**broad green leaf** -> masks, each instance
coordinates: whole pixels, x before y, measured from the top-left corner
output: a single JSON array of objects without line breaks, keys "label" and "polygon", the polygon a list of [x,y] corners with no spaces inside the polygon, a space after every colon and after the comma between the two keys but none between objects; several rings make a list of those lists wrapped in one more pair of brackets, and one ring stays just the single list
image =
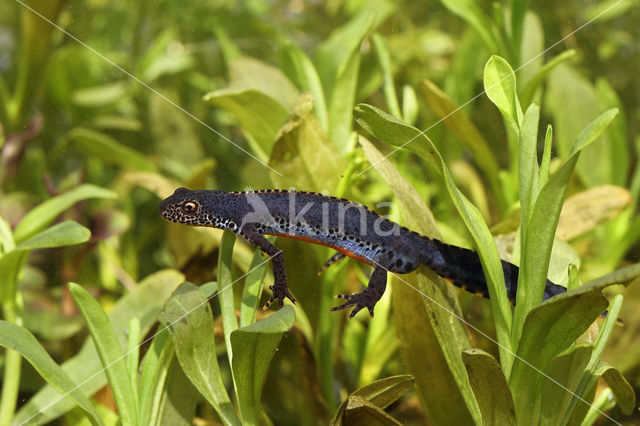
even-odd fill
[{"label": "broad green leaf", "polygon": [[631,385],[625,378],[619,370],[603,362],[596,372],[596,375],[602,376],[611,389],[615,397],[616,401],[622,412],[624,414],[628,416],[632,414],[636,405],[636,397],[634,389]]},{"label": "broad green leaf", "polygon": [[326,101],[321,81],[313,64],[307,55],[296,45],[292,43],[288,43],[284,48],[284,67],[289,67],[294,80],[304,92],[309,92],[313,95],[314,105],[314,111],[321,128],[326,132],[328,129],[328,117]]},{"label": "broad green leaf", "polygon": [[606,300],[599,290],[592,287],[586,289],[584,286],[574,291],[557,296],[536,307],[527,315],[518,348],[517,357],[514,362],[509,382],[513,395],[519,423],[537,424],[540,418],[540,408],[539,404],[532,405],[540,394],[542,384],[545,379],[540,372],[545,371],[552,359],[570,346],[608,306]]},{"label": "broad green leaf", "polygon": [[[601,357],[615,325],[621,309],[623,299],[623,295],[617,295],[611,302],[604,325],[601,329],[594,345],[593,351],[576,388],[576,394],[583,397],[588,394],[597,382],[598,378],[610,370],[613,370],[610,374],[611,381],[610,386],[617,395],[616,391],[620,392],[620,404],[622,409],[628,414],[632,411],[635,403],[635,396],[631,388],[629,399],[629,386],[624,378],[618,379],[621,373],[601,361]],[[581,401],[574,397],[565,413],[564,419],[565,421],[571,416],[572,412]]]},{"label": "broad green leaf", "polygon": [[551,125],[548,125],[546,131],[545,135],[543,155],[540,164],[539,171],[538,184],[538,188],[543,188],[548,181],[550,172],[551,154],[552,143],[553,135],[553,130]]},{"label": "broad green leaf", "polygon": [[128,169],[151,172],[156,170],[155,165],[151,162],[141,153],[119,142],[110,136],[100,132],[80,127],[76,127],[67,134],[69,140],[78,145],[79,148],[88,154],[94,156],[102,161],[116,164]]},{"label": "broad green leaf", "polygon": [[[470,345],[463,323],[457,319],[463,316],[452,286],[427,269],[417,271],[417,281],[411,276],[390,274],[392,294],[400,353],[408,370],[416,378],[417,390],[429,419],[437,423],[446,422],[465,424],[480,420],[480,414],[466,376],[460,353]],[[407,226],[430,236],[439,237],[434,217],[417,192],[402,176],[394,166],[364,137],[360,137],[360,143],[368,160],[384,178],[401,204],[402,219]],[[414,334],[417,328],[423,331],[418,335]],[[444,394],[450,396],[444,400],[439,396]]]},{"label": "broad green leaf", "polygon": [[137,424],[137,411],[136,402],[127,371],[125,357],[123,351],[106,314],[98,302],[82,287],[74,283],[69,283],[69,289],[75,301],[85,320],[103,366],[105,368],[110,388],[113,393],[116,405],[123,424]]},{"label": "broad green leaf", "polygon": [[529,311],[541,301],[548,273],[550,256],[557,225],[565,194],[569,181],[582,149],[594,141],[600,134],[616,114],[617,110],[610,110],[604,113],[582,131],[576,141],[571,155],[559,168],[540,191],[532,211],[530,220],[525,232],[523,251],[524,255],[521,261],[514,318],[513,337],[513,343],[518,343],[525,317]]},{"label": "broad green leaf", "polygon": [[140,379],[140,385],[139,398],[140,404],[138,412],[139,425],[156,425],[160,411],[160,405],[169,373],[171,364],[175,357],[172,341],[169,337],[169,332],[161,332],[154,337],[152,342],[144,357]]},{"label": "broad green leaf", "polygon": [[190,283],[182,283],[167,302],[163,311],[160,316],[160,320],[167,326],[172,337],[177,357],[184,372],[191,382],[215,409],[224,424],[241,425],[224,386],[218,363],[215,345],[213,338],[214,332],[212,312],[209,303],[199,288]]},{"label": "broad green leaf", "polygon": [[30,250],[48,248],[60,247],[69,245],[80,244],[89,240],[91,233],[88,229],[74,221],[66,221],[56,224],[21,243],[16,248],[16,250]]},{"label": "broad green leaf", "polygon": [[[342,403],[335,416],[331,424],[337,426],[352,424],[399,424],[382,411],[401,397],[413,387],[414,381],[413,377],[405,375],[390,377],[376,381],[359,389],[354,392]],[[361,409],[365,406],[365,410]]]},{"label": "broad green leaf", "polygon": [[241,91],[254,90],[259,91],[268,97],[275,100],[288,112],[294,107],[300,94],[294,85],[280,69],[254,58],[247,56],[240,56],[231,60],[229,66],[229,76],[230,78],[229,89],[235,91]]},{"label": "broad green leaf", "polygon": [[482,414],[482,424],[487,426],[492,425],[516,425],[516,415],[510,390],[506,380],[498,362],[489,354],[479,349],[470,348],[463,351],[462,356],[469,378],[470,383]]},{"label": "broad green leaf", "polygon": [[581,376],[588,362],[593,348],[587,344],[578,344],[561,354],[551,361],[546,372],[550,378],[544,378],[542,383],[541,416],[540,424],[549,426],[562,424],[563,416],[568,408]]},{"label": "broad green leaf", "polygon": [[257,311],[259,307],[259,303],[263,288],[263,282],[267,264],[260,250],[256,249],[247,274],[244,285],[240,310],[240,327],[245,327],[255,322]]},{"label": "broad green leaf", "polygon": [[220,243],[217,267],[217,281],[219,290],[218,297],[220,305],[221,315],[226,348],[230,365],[233,358],[233,352],[231,344],[231,333],[238,328],[238,323],[235,312],[235,307],[232,271],[232,261],[233,249],[236,239],[236,235],[231,232],[224,232]]},{"label": "broad green leaf", "polygon": [[85,411],[94,425],[103,425],[102,420],[89,400],[81,390],[77,388],[76,384],[51,357],[31,333],[26,329],[17,325],[4,321],[0,321],[0,345],[8,349],[16,351],[30,363],[48,384],[62,394],[69,397]]},{"label": "broad green leaf", "polygon": [[[151,275],[140,282],[138,286],[119,300],[109,312],[108,317],[119,343],[120,347],[124,347],[127,341],[126,332],[128,328],[130,319],[135,316],[141,319],[141,335],[148,333],[152,326],[156,322],[158,313],[172,292],[184,279],[182,274],[174,270],[164,270]],[[63,371],[76,383],[80,386],[80,391],[87,395],[91,395],[103,387],[107,382],[94,344],[91,339],[87,339],[78,353],[73,357],[62,364]],[[48,423],[70,410],[76,404],[66,399],[61,399],[59,392],[50,386],[44,386],[17,412],[15,420],[18,424],[35,415],[39,416],[29,420],[30,424],[43,424]]]},{"label": "broad green leaf", "polygon": [[271,174],[271,178],[276,187],[286,188],[293,187],[319,192],[331,188],[336,188],[343,168],[343,162],[333,145],[328,142],[315,117],[311,112],[313,105],[312,98],[308,95],[302,95],[293,113],[292,117],[282,128],[274,145],[269,161],[269,165],[280,172],[282,176]]},{"label": "broad green leaf", "polygon": [[268,158],[279,130],[288,117],[287,111],[281,103],[261,91],[253,89],[239,90],[225,89],[209,93],[203,97],[205,101],[222,108],[234,115],[239,125],[247,136],[255,154],[262,159]]},{"label": "broad green leaf", "polygon": [[474,160],[487,178],[495,195],[499,197],[500,191],[500,186],[498,178],[499,167],[494,156],[487,142],[475,126],[463,111],[456,106],[452,99],[430,80],[423,80],[419,85],[420,92],[427,103],[444,122],[444,123],[469,150]]},{"label": "broad green leaf", "polygon": [[570,49],[554,57],[544,65],[538,69],[536,73],[526,82],[524,88],[521,93],[522,104],[526,106],[532,102],[537,90],[547,77],[552,70],[561,63],[575,56],[577,51]]},{"label": "broad green leaf", "polygon": [[166,381],[162,394],[161,394],[157,413],[155,413],[155,423],[150,424],[154,426],[162,426],[166,425],[177,426],[190,426],[194,424],[194,419],[197,405],[201,399],[197,389],[193,385],[183,371],[178,360],[175,355],[169,365]]},{"label": "broad green leaf", "polygon": [[417,154],[430,161],[435,168],[443,178],[446,188],[453,203],[472,236],[476,245],[483,267],[484,272],[487,279],[492,309],[497,328],[497,334],[500,345],[500,357],[503,366],[508,366],[512,358],[510,334],[511,326],[511,308],[507,298],[503,272],[493,238],[486,225],[479,210],[461,193],[455,185],[445,162],[429,138],[417,129],[398,120],[374,107],[364,104],[359,104],[355,109],[355,115],[359,124],[378,139],[392,145],[401,146],[414,139],[412,148]]},{"label": "broad green leaf", "polygon": [[473,0],[440,0],[446,8],[466,21],[478,34],[483,41],[490,52],[497,52],[500,46],[494,34],[490,20],[484,14]]},{"label": "broad green leaf", "polygon": [[[564,63],[554,68],[549,77],[545,91],[545,104],[547,113],[551,112],[554,122],[554,146],[561,158],[568,158],[572,152],[574,143],[580,132],[594,120],[605,108],[600,107],[595,88],[589,80],[581,76],[580,72]],[[596,143],[588,150],[583,153],[581,161],[576,165],[576,172],[586,187],[594,186],[608,183],[621,185],[625,182],[619,182],[613,181],[618,175],[618,168],[624,169],[629,157],[625,140],[622,146],[606,133],[599,137],[601,143]],[[615,162],[621,155],[625,157],[625,163]]]},{"label": "broad green leaf", "polygon": [[621,187],[610,185],[602,185],[591,188],[567,198],[563,205],[558,224],[557,237],[567,241],[587,232],[604,222],[614,218],[621,214],[624,210],[632,204],[633,200],[630,193],[627,189]]},{"label": "broad green leaf", "polygon": [[608,81],[604,78],[596,79],[595,90],[596,99],[600,110],[606,110],[612,108],[616,108],[620,111],[619,115],[610,124],[607,128],[605,135],[607,143],[611,144],[610,151],[610,158],[611,164],[616,166],[611,168],[611,183],[621,186],[625,186],[628,181],[631,159],[629,142],[630,136],[627,127],[628,120],[623,103],[617,93]]},{"label": "broad green leaf", "polygon": [[493,55],[488,61],[485,66],[483,80],[485,91],[488,97],[498,108],[501,112],[510,130],[517,136],[523,119],[523,115],[517,93],[516,84],[516,77],[514,71],[506,60],[498,56]]},{"label": "broad green leaf", "polygon": [[233,374],[236,387],[238,404],[243,424],[259,424],[259,414],[260,396],[262,392],[262,386],[268,366],[273,357],[284,332],[288,331],[293,325],[295,319],[294,308],[286,306],[268,317],[249,326],[237,329],[231,333],[231,344],[234,354],[232,364]]},{"label": "broad green leaf", "polygon": [[74,204],[80,201],[93,198],[98,198],[111,199],[116,198],[116,194],[109,190],[90,184],[83,184],[63,194],[57,196],[45,201],[30,211],[20,222],[16,228],[14,233],[14,237],[17,244],[25,241],[43,229],[52,222],[55,218]]}]

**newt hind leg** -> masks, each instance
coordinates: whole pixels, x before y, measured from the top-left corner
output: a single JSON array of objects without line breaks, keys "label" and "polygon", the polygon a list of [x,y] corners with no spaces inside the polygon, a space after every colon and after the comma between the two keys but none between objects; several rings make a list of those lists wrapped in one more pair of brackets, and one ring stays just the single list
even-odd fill
[{"label": "newt hind leg", "polygon": [[337,252],[329,259],[323,264],[322,268],[318,271],[318,275],[320,275],[325,271],[332,265],[338,261],[346,257],[342,252]]},{"label": "newt hind leg", "polygon": [[348,295],[337,295],[336,298],[344,299],[347,301],[339,306],[330,308],[331,311],[336,311],[349,308],[353,306],[354,307],[349,316],[350,319],[354,317],[362,308],[367,308],[371,317],[373,317],[374,307],[385,291],[387,279],[387,270],[376,263],[375,265],[367,287],[362,292]]}]

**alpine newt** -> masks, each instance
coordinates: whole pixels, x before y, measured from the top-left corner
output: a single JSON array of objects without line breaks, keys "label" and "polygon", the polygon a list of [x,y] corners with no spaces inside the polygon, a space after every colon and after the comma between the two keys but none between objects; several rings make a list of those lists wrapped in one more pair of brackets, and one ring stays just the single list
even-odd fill
[{"label": "alpine newt", "polygon": [[[297,239],[333,248],[338,252],[325,263],[324,269],[345,256],[373,265],[373,270],[367,287],[360,293],[336,296],[347,301],[331,310],[338,310],[353,307],[350,318],[363,308],[367,308],[372,317],[375,305],[385,291],[388,272],[403,274],[414,271],[419,265],[424,265],[458,287],[487,298],[489,294],[480,259],[476,252],[421,235],[397,224],[356,202],[312,192],[270,189],[256,191],[230,192],[215,190],[192,191],[185,188],[178,188],[175,193],[160,203],[159,212],[166,220],[196,226],[205,226],[229,230],[241,236],[272,258],[274,285],[269,287],[273,294],[266,306],[278,299],[281,306],[285,298],[295,301],[288,289],[283,252],[263,236],[268,235]],[[515,302],[519,267],[502,259],[507,295],[511,301]],[[547,280],[543,296],[545,300],[555,295],[566,292],[566,288]]]}]

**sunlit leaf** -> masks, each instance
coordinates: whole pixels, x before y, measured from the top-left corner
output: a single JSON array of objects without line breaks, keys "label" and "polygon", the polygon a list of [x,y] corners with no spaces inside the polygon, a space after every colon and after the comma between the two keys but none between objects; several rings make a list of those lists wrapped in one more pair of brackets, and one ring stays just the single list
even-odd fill
[{"label": "sunlit leaf", "polygon": [[[82,391],[78,389],[76,384],[50,356],[31,333],[26,329],[17,325],[4,321],[0,321],[0,345],[8,349],[14,350],[20,353],[26,360],[30,362],[47,383],[61,393],[66,395],[81,407],[90,417],[92,424],[101,426],[103,422],[91,403]],[[37,419],[26,418],[25,421],[32,421]]]},{"label": "sunlit leaf", "polygon": [[516,77],[514,71],[506,60],[498,56],[493,55],[489,60],[485,66],[483,79],[485,92],[490,100],[498,107],[512,132],[517,134],[523,119],[523,114],[517,94],[516,85]]},{"label": "sunlit leaf", "polygon": [[213,320],[210,306],[201,291],[191,283],[184,283],[177,289],[169,300],[160,316],[160,320],[167,326],[172,337],[177,357],[184,372],[191,382],[215,409],[223,421],[227,424],[241,424],[232,405],[223,383],[217,359],[215,346]]},{"label": "sunlit leaf", "polygon": [[481,411],[484,425],[516,425],[516,415],[510,390],[508,386],[499,364],[490,354],[478,349],[466,349],[462,355],[469,378],[470,383]]},{"label": "sunlit leaf", "polygon": [[231,333],[231,344],[234,354],[232,363],[239,407],[242,418],[243,424],[257,424],[259,419],[259,406],[263,383],[268,366],[272,359],[284,332],[288,331],[293,325],[295,318],[294,310],[289,305],[264,319],[246,327],[237,329]]},{"label": "sunlit leaf", "polygon": [[[156,322],[157,316],[164,303],[169,297],[171,293],[185,278],[180,273],[174,270],[166,270],[152,274],[139,283],[137,287],[117,301],[108,314],[109,320],[121,347],[125,346],[127,341],[126,332],[131,318],[137,316],[141,321],[141,335],[148,333],[152,325]],[[107,382],[106,376],[102,372],[102,366],[93,341],[89,338],[85,342],[79,352],[61,365],[65,373],[78,385],[83,393],[90,395],[102,388]],[[48,385],[40,389],[16,414],[15,420],[18,424],[37,414],[29,423],[42,424],[49,423],[69,410],[76,404],[66,399],[61,399],[59,392]]]},{"label": "sunlit leaf", "polygon": [[106,373],[122,421],[126,424],[135,424],[137,416],[136,400],[127,374],[125,356],[106,314],[98,302],[82,287],[74,283],[69,283],[69,289],[86,321],[90,333],[95,344],[101,361]]},{"label": "sunlit leaf", "polygon": [[30,211],[20,222],[15,230],[14,236],[17,243],[21,243],[43,229],[55,219],[59,215],[74,204],[80,201],[93,198],[116,198],[116,194],[109,190],[90,184],[83,184],[63,194],[57,196],[45,201]]},{"label": "sunlit leaf", "polygon": [[89,240],[91,233],[88,229],[74,221],[66,221],[56,224],[21,243],[16,248],[16,250],[29,250],[59,247],[83,243]]}]

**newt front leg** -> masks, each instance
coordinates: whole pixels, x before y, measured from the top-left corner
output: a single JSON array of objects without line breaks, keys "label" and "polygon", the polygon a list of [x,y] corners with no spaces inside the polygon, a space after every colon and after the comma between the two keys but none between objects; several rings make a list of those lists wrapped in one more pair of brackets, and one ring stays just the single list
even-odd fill
[{"label": "newt front leg", "polygon": [[272,291],[272,296],[265,305],[264,309],[268,308],[277,299],[282,308],[285,297],[290,299],[295,305],[296,301],[289,291],[287,283],[286,270],[282,251],[270,242],[256,230],[255,224],[248,224],[239,230],[239,234],[265,253],[271,257],[272,266],[274,278],[274,284],[268,288]]}]

